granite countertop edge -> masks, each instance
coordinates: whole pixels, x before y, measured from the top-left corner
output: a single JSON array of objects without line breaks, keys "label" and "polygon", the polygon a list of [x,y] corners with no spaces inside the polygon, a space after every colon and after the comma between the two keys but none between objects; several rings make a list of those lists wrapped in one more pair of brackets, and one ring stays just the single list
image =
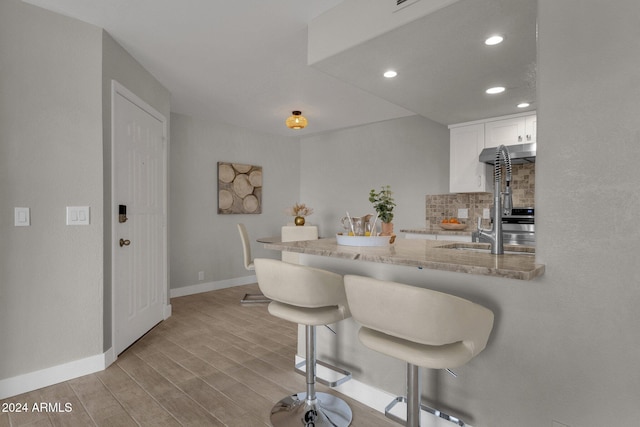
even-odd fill
[{"label": "granite countertop edge", "polygon": [[382,247],[366,247],[338,245],[335,238],[322,239],[306,241],[266,243],[265,248],[270,249],[338,258],[414,267],[437,270],[449,271],[488,276],[500,277],[525,281],[534,279],[544,274],[545,265],[535,263],[535,256],[509,255],[493,255],[486,253],[469,252],[445,248],[453,242],[416,239],[408,239],[396,238],[394,244]]}]

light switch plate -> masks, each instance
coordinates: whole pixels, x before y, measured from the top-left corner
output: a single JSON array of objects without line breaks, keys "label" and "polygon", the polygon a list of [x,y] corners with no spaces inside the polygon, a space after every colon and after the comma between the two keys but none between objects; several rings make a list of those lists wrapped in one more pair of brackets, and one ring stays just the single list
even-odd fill
[{"label": "light switch plate", "polygon": [[490,219],[490,209],[488,208],[483,208],[483,219]]},{"label": "light switch plate", "polygon": [[68,206],[67,208],[66,225],[90,225],[90,208],[87,206]]},{"label": "light switch plate", "polygon": [[26,207],[15,207],[15,211],[14,224],[16,226],[30,226],[30,208]]},{"label": "light switch plate", "polygon": [[459,208],[457,217],[460,219],[464,219],[468,218],[468,209],[466,208]]}]

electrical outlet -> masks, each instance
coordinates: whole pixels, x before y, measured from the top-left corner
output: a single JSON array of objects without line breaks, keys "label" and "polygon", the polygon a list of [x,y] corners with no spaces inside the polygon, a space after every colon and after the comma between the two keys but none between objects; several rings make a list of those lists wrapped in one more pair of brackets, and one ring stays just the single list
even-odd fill
[{"label": "electrical outlet", "polygon": [[482,218],[485,219],[490,219],[490,209],[488,208],[483,208],[483,213]]},{"label": "electrical outlet", "polygon": [[204,271],[200,271],[198,274],[198,280],[200,280],[200,281],[204,280]]},{"label": "electrical outlet", "polygon": [[457,215],[459,219],[467,219],[468,217],[468,209],[464,208],[460,208],[459,210],[458,208],[458,213]]}]

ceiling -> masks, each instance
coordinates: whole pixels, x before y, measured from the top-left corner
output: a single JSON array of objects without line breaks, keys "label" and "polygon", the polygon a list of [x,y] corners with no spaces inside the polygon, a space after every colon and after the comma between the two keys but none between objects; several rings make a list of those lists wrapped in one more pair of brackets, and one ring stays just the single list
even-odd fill
[{"label": "ceiling", "polygon": [[[517,112],[514,105],[522,99],[535,100],[535,0],[462,0],[434,13],[311,66],[307,66],[307,26],[310,21],[344,0],[244,0],[240,1],[192,0],[24,0],[29,3],[102,27],[171,92],[171,112],[183,114],[283,136],[300,136],[417,114],[447,124]],[[292,110],[301,110],[309,120],[308,128],[297,131],[288,130],[283,123]],[[507,34],[505,42],[489,50],[482,43],[484,37],[494,30]],[[396,63],[399,76],[389,82],[379,76],[381,58],[385,64]],[[485,86],[495,83],[508,87],[507,93],[492,97],[484,94]]]},{"label": "ceiling", "polygon": [[[341,80],[423,116],[443,124],[452,124],[516,113],[535,109],[536,59],[536,22],[537,0],[462,0],[350,49],[312,65]],[[486,46],[483,41],[493,34],[502,34],[506,38],[500,45]],[[391,65],[399,74],[392,81],[381,76],[382,72]],[[494,86],[506,87],[506,91],[498,95],[487,95],[484,90]],[[529,108],[517,109],[517,104],[526,101],[531,104]]]}]

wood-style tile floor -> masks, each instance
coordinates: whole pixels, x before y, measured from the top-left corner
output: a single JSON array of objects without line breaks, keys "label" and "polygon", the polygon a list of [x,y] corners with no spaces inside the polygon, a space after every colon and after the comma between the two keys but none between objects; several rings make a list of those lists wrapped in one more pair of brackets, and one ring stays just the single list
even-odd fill
[{"label": "wood-style tile floor", "polygon": [[[257,285],[249,285],[171,299],[173,316],[158,325],[126,351],[106,370],[4,400],[0,403],[27,404],[29,413],[0,412],[0,427],[31,426],[154,426],[270,426],[269,416],[272,406],[284,396],[306,390],[304,377],[294,372],[293,364],[296,348],[297,326],[269,315],[266,304],[240,305],[239,301],[246,292],[258,292]],[[398,426],[382,414],[358,402],[318,384],[316,389],[340,395],[350,406],[354,414],[352,426]],[[60,404],[56,411],[32,412],[33,404]],[[70,404],[70,411],[65,412],[65,404]]]}]

